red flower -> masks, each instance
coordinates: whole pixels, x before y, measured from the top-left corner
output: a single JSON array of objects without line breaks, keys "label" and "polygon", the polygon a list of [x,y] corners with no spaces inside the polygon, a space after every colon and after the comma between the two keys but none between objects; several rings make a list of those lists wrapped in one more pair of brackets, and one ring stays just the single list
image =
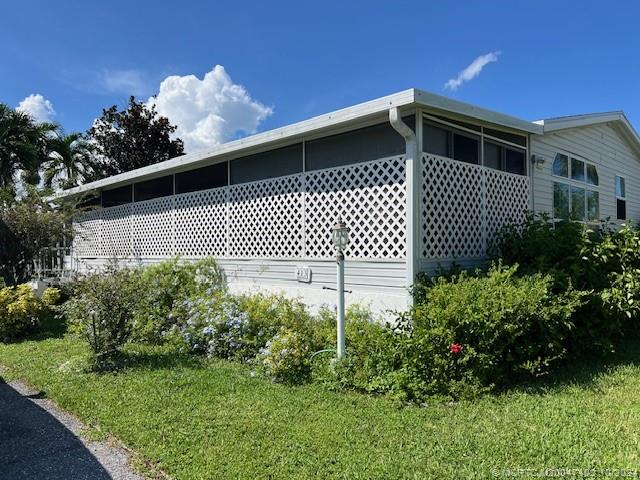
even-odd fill
[{"label": "red flower", "polygon": [[455,355],[459,355],[461,352],[463,347],[461,344],[457,343],[454,343],[450,345],[449,349],[451,354]]}]

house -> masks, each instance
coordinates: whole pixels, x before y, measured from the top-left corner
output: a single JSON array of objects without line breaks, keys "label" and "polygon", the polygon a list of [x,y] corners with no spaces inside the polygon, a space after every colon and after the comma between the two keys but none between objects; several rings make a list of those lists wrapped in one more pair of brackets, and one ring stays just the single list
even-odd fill
[{"label": "house", "polygon": [[218,146],[209,151],[189,154],[65,191],[63,197],[96,193],[95,208],[75,217],[74,264],[82,271],[98,268],[114,256],[124,263],[145,264],[178,255],[187,259],[213,255],[225,267],[232,289],[285,291],[313,304],[334,302],[335,266],[330,229],[340,215],[350,228],[351,240],[346,252],[346,276],[347,302],[369,302],[375,310],[403,309],[410,300],[408,291],[418,271],[432,272],[453,262],[470,266],[484,259],[488,242],[504,224],[521,221],[529,210],[546,212],[555,219],[572,218],[586,222],[608,217],[614,221],[640,220],[640,139],[622,112],[583,115],[531,122],[414,89],[412,89]]}]

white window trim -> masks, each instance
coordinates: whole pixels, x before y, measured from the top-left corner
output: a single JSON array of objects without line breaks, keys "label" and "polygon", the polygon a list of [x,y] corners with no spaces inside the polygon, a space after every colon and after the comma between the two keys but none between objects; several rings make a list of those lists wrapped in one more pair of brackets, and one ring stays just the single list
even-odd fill
[{"label": "white window trim", "polygon": [[[616,221],[626,221],[627,218],[621,219],[623,218],[618,218],[618,208],[617,204],[618,200],[625,201],[625,213],[628,218],[627,208],[626,185],[626,177],[616,174],[614,177],[614,194],[616,201],[616,206],[615,204],[616,211],[615,213]],[[622,179],[624,186],[624,196],[619,196],[617,190],[617,180],[618,178]]]},{"label": "white window trim", "polygon": [[[569,212],[572,213],[572,202],[571,187],[578,187],[585,190],[585,203],[584,207],[585,217],[583,220],[573,220],[581,223],[592,224],[600,221],[600,218],[592,220],[588,220],[588,191],[598,192],[598,216],[600,217],[600,201],[602,194],[600,182],[600,176],[597,165],[583,157],[563,150],[556,150],[556,154],[551,163],[552,189],[552,217],[554,222],[564,221],[568,219],[555,217],[556,206],[555,193],[555,187],[552,185],[556,183],[564,184],[569,186]],[[561,176],[554,173],[553,165],[556,159],[557,153],[567,157],[567,177]],[[576,180],[572,178],[572,157],[584,163],[584,180]],[[598,177],[598,186],[587,182],[587,165],[595,166]]]}]

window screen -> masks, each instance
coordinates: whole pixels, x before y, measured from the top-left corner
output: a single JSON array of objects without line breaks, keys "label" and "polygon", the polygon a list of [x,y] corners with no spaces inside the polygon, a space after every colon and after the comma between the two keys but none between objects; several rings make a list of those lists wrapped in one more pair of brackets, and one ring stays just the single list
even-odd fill
[{"label": "window screen", "polygon": [[451,156],[449,138],[449,131],[435,126],[431,124],[425,123],[423,126],[423,151],[437,155],[450,158]]},{"label": "window screen", "polygon": [[134,186],[134,198],[136,202],[138,202],[171,195],[173,194],[173,175],[167,176],[142,182],[136,183]]},{"label": "window screen", "polygon": [[454,133],[453,136],[453,158],[456,160],[474,164],[479,164],[479,142],[477,138],[473,138],[462,134]]},{"label": "window screen", "polygon": [[185,193],[227,186],[228,182],[228,162],[224,162],[197,169],[179,173],[175,175],[175,182],[176,194]]},{"label": "window screen", "polygon": [[622,220],[626,220],[626,200],[622,199],[617,199],[616,204],[617,202],[617,219]]},{"label": "window screen", "polygon": [[[369,161],[381,158],[405,154],[405,140],[388,122],[382,124],[306,142],[305,162],[307,171],[322,169]],[[415,116],[403,117],[403,121],[411,128],[415,128]]]},{"label": "window screen", "polygon": [[522,150],[517,150],[509,148],[505,148],[505,171],[512,173],[521,175],[525,175],[526,171],[525,152]]},{"label": "window screen", "polygon": [[230,161],[230,175],[232,184],[244,183],[298,173],[302,171],[303,166],[302,149],[302,143],[256,154],[238,158]]},{"label": "window screen", "polygon": [[493,137],[507,141],[514,144],[526,147],[527,141],[526,137],[519,135],[511,133],[496,130],[484,127],[484,133]]},{"label": "window screen", "polygon": [[499,170],[503,169],[502,168],[502,147],[496,144],[491,142],[485,141],[484,146],[484,165],[491,168]]},{"label": "window screen", "polygon": [[106,190],[102,192],[102,205],[104,208],[126,204],[132,202],[132,185],[125,185],[127,186],[116,188],[117,189]]}]

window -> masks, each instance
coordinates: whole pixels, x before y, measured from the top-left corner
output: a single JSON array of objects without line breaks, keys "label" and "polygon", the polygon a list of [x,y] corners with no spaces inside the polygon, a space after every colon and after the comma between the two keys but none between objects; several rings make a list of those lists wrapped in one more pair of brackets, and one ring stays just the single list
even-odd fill
[{"label": "window", "polygon": [[176,174],[175,181],[176,194],[192,192],[227,186],[228,182],[228,162],[224,162]]},{"label": "window", "polygon": [[566,178],[566,182],[554,182],[554,219],[561,220],[571,219],[571,220],[592,222],[599,220],[599,192],[588,188],[588,186],[599,186],[599,180],[596,166],[585,161],[562,153],[556,153],[552,167],[553,176]]},{"label": "window", "polygon": [[587,183],[591,185],[595,185],[595,186],[599,185],[599,180],[597,172],[595,165],[587,164]]},{"label": "window", "polygon": [[617,219],[620,220],[627,220],[626,207],[626,191],[625,178],[616,175],[615,180],[615,184]]},{"label": "window", "polygon": [[106,208],[131,203],[133,199],[132,192],[132,185],[126,185],[126,186],[104,191],[102,193],[102,206]]},{"label": "window", "polygon": [[464,162],[474,164],[479,164],[479,139],[463,134],[453,133],[453,159]]},{"label": "window", "polygon": [[134,201],[139,202],[161,197],[173,195],[173,175],[168,176],[137,183],[134,186]]},{"label": "window", "polygon": [[289,175],[301,172],[303,168],[302,143],[289,146],[231,160],[230,165],[230,176],[232,184],[238,184]]},{"label": "window", "polygon": [[464,162],[475,164],[480,164],[480,137],[470,133],[463,132],[442,126],[437,126],[428,122],[424,122],[423,127],[423,150],[426,152]]},{"label": "window", "polygon": [[557,153],[554,160],[553,165],[553,175],[563,177],[567,177],[567,179],[569,175],[568,162],[568,157],[563,154]]},{"label": "window", "polygon": [[585,163],[582,161],[575,158],[571,158],[571,179],[578,181],[585,181]]},{"label": "window", "polygon": [[489,140],[485,140],[484,145],[484,155],[483,164],[487,167],[521,175],[526,175],[525,151],[500,144]]},{"label": "window", "polygon": [[561,183],[554,182],[554,219],[568,219],[569,217],[570,206],[569,193],[569,185]]}]

